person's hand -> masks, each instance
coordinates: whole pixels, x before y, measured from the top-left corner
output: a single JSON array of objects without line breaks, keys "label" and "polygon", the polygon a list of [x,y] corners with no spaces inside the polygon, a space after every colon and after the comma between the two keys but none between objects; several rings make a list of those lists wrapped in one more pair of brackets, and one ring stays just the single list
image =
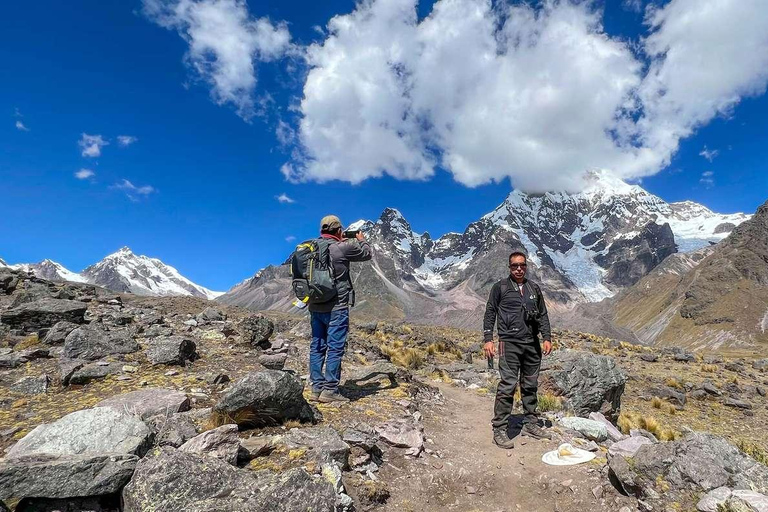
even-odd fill
[{"label": "person's hand", "polygon": [[543,343],[543,351],[544,355],[549,355],[552,351],[552,344],[550,340],[545,340]]},{"label": "person's hand", "polygon": [[490,341],[485,343],[483,350],[486,357],[487,358],[493,357],[495,354],[495,346],[493,341]]},{"label": "person's hand", "polygon": [[365,239],[365,238],[362,232],[363,231],[358,231],[356,235],[356,239],[361,242],[366,240]]}]

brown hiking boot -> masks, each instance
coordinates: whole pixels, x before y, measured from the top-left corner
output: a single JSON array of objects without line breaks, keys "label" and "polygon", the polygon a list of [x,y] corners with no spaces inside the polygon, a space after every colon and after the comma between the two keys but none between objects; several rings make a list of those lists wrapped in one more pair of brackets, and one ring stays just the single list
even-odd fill
[{"label": "brown hiking boot", "polygon": [[514,440],[509,438],[507,433],[506,428],[493,428],[493,441],[498,447],[505,449],[510,449],[514,448]]},{"label": "brown hiking boot", "polygon": [[523,424],[521,431],[521,434],[531,438],[540,439],[552,439],[552,434],[548,432],[544,429],[532,422]]},{"label": "brown hiking boot", "polygon": [[313,402],[318,402],[320,401],[321,391],[317,391],[311,390],[309,396],[308,401]]},{"label": "brown hiking boot", "polygon": [[346,403],[350,401],[349,399],[338,393],[338,391],[334,392],[327,390],[323,390],[319,397],[319,401],[322,403],[328,403],[337,402]]}]

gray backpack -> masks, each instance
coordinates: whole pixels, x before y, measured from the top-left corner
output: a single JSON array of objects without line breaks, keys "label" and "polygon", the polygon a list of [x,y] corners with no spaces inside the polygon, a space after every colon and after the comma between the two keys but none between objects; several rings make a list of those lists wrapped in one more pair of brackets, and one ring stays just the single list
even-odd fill
[{"label": "gray backpack", "polygon": [[330,245],[338,242],[325,238],[320,238],[305,241],[297,245],[296,249],[290,258],[290,274],[292,278],[292,288],[298,300],[304,303],[316,304],[328,302],[336,297],[337,291],[332,261],[330,255]]}]

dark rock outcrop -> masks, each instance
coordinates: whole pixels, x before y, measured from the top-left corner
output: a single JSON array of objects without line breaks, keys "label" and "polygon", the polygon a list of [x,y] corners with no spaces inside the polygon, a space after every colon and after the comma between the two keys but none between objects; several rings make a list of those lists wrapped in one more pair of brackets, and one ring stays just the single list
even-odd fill
[{"label": "dark rock outcrop", "polygon": [[35,332],[44,328],[49,328],[61,321],[66,321],[82,325],[87,307],[86,303],[78,301],[47,298],[43,298],[34,301],[28,302],[4,311],[0,313],[0,322],[23,332]]},{"label": "dark rock outcrop", "polygon": [[145,351],[148,360],[154,365],[164,364],[165,365],[177,365],[184,366],[187,362],[195,359],[196,344],[190,339],[180,336],[170,336],[153,339],[148,345]]},{"label": "dark rock outcrop", "polygon": [[597,255],[594,260],[601,266],[608,269],[604,279],[606,283],[621,287],[632,286],[668,256],[677,252],[674,236],[669,224],[658,225],[654,222],[649,222],[638,235],[632,238],[624,238],[614,241],[605,255]]},{"label": "dark rock outcrop", "polygon": [[257,346],[267,346],[270,338],[274,330],[274,323],[269,319],[261,315],[256,314],[247,316],[240,321],[236,327],[242,338],[243,342],[253,344]]},{"label": "dark rock outcrop", "polygon": [[139,346],[128,330],[106,331],[92,325],[79,327],[71,332],[65,339],[63,356],[67,358],[94,360],[116,354],[127,354],[139,350]]}]

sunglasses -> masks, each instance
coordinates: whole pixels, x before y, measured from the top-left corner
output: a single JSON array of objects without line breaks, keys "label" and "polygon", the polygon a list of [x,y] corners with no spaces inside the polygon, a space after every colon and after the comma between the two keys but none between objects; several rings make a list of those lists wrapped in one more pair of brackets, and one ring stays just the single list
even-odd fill
[{"label": "sunglasses", "polygon": [[520,269],[528,267],[527,266],[527,264],[523,263],[517,263],[513,264],[508,265],[511,269],[520,268]]}]

